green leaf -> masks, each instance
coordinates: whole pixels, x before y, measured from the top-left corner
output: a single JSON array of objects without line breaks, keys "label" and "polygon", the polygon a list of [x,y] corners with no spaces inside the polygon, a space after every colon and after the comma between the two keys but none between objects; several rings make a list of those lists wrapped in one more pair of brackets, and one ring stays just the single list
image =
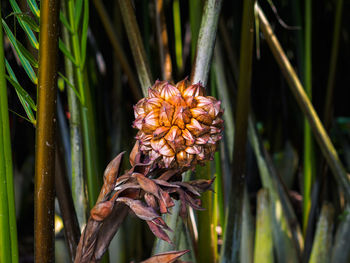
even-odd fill
[{"label": "green leaf", "polygon": [[83,67],[85,63],[86,54],[87,36],[88,27],[89,17],[89,2],[88,0],[84,0],[84,6],[83,23],[82,27],[81,46],[81,67]]},{"label": "green leaf", "polygon": [[64,76],[61,72],[58,72],[58,74],[67,84],[71,89],[72,87],[72,89],[78,98],[81,103],[81,97],[79,93],[74,86],[69,80],[68,78]]},{"label": "green leaf", "polygon": [[40,31],[39,24],[32,18],[28,15],[23,13],[14,13],[14,14],[17,18],[22,20],[24,22],[28,24],[29,26],[33,31],[38,32]]},{"label": "green leaf", "polygon": [[60,38],[59,41],[59,48],[64,54],[74,65],[78,66],[78,64],[77,64],[75,59],[68,49],[64,43]]},{"label": "green leaf", "polygon": [[34,84],[37,84],[38,80],[36,75],[32,67],[27,59],[22,53],[18,45],[17,46],[17,41],[13,34],[9,28],[4,20],[2,18],[2,23],[5,31],[12,45],[15,49],[19,58],[19,59],[27,74]]},{"label": "green leaf", "polygon": [[9,76],[6,76],[6,78],[11,84],[15,89],[17,93],[18,94],[25,100],[26,104],[28,104],[35,112],[37,109],[36,105],[33,100],[30,96],[20,85],[20,84]]},{"label": "green leaf", "polygon": [[79,25],[82,9],[83,4],[83,0],[76,0],[74,8],[74,28],[77,29]]},{"label": "green leaf", "polygon": [[[27,93],[18,83],[18,81],[10,65],[7,60],[5,60],[6,64],[6,68],[10,76],[11,77],[6,76],[9,82],[13,85],[21,103],[29,119],[29,121],[35,125],[36,123],[35,116],[32,110],[32,108],[36,111],[37,108],[35,104],[31,98]],[[24,117],[20,115],[16,113],[14,113],[22,117]]]},{"label": "green leaf", "polygon": [[18,48],[19,48],[23,55],[30,63],[33,67],[38,68],[38,62],[34,56],[18,41],[17,42]]},{"label": "green leaf", "polygon": [[68,30],[72,35],[74,32],[69,23],[66,17],[63,12],[60,12],[60,20],[62,23]]},{"label": "green leaf", "polygon": [[[39,49],[39,43],[35,35],[28,24],[24,21],[18,17],[17,18],[17,19],[19,23],[22,28],[26,33],[29,40],[31,44],[35,49]],[[20,9],[15,0],[10,0],[10,3],[14,12],[17,13],[22,13],[21,9]]]},{"label": "green leaf", "polygon": [[40,17],[40,11],[35,0],[27,0],[28,5],[34,15],[39,19]]}]

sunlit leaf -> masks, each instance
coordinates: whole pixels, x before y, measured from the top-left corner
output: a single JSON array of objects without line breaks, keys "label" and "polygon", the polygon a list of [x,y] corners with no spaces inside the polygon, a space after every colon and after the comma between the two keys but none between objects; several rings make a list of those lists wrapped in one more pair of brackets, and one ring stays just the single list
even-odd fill
[{"label": "sunlit leaf", "polygon": [[12,45],[15,49],[23,67],[31,80],[35,84],[37,84],[37,77],[32,67],[27,59],[22,53],[18,45],[17,44],[17,39],[16,39],[4,20],[2,20],[2,23],[5,31]]},{"label": "sunlit leaf", "polygon": [[39,28],[40,29],[38,24],[33,18],[26,14],[20,13],[14,13],[14,14],[17,18],[22,20],[24,22],[28,24],[28,25],[33,31],[38,32],[39,32]]},{"label": "sunlit leaf", "polygon": [[65,15],[63,14],[65,13],[60,12],[60,20],[62,23],[68,30],[71,34],[73,34],[73,30],[70,25]]},{"label": "sunlit leaf", "polygon": [[82,9],[83,5],[83,0],[77,0],[75,1],[74,12],[74,26],[76,30],[78,28],[81,16]]},{"label": "sunlit leaf", "polygon": [[[29,40],[31,44],[35,49],[39,49],[39,42],[38,42],[36,37],[29,25],[24,21],[18,17],[17,18],[17,19],[20,25],[26,33]],[[15,0],[9,0],[10,3],[14,12],[17,13],[22,13],[21,9],[20,9]]]},{"label": "sunlit leaf", "polygon": [[18,46],[18,47],[22,53],[24,57],[28,60],[33,67],[38,68],[38,63],[37,59],[24,47],[18,40],[16,42]]},{"label": "sunlit leaf", "polygon": [[61,72],[58,72],[58,74],[66,83],[71,89],[72,87],[72,89],[78,98],[80,102],[81,100],[81,98],[79,93],[74,86],[68,79],[68,78],[64,76]]},{"label": "sunlit leaf", "polygon": [[37,5],[36,0],[27,0],[28,5],[34,15],[38,18],[40,18],[40,11]]}]

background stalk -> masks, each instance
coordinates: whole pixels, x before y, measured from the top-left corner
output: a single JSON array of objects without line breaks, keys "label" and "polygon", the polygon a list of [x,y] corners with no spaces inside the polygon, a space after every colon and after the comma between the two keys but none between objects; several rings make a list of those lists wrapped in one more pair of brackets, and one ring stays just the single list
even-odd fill
[{"label": "background stalk", "polygon": [[[8,112],[7,87],[5,77],[5,66],[4,64],[5,60],[4,56],[3,35],[2,28],[0,28],[0,156],[0,203],[0,262],[11,262],[15,263],[18,262],[17,226],[16,224],[15,200],[13,179],[11,143],[9,119]],[[0,8],[1,10],[1,3]],[[1,20],[1,13],[0,18]]]},{"label": "background stalk", "polygon": [[56,87],[57,81],[57,63],[59,27],[58,23],[59,5],[59,0],[45,0],[41,2],[40,14],[41,12],[40,23],[39,50],[38,95],[37,128],[36,131],[36,150],[35,173],[35,193],[34,197],[35,205],[34,215],[35,221],[35,262],[53,262],[54,250],[54,195],[55,153],[55,145],[56,139],[55,135],[56,127],[56,99],[57,91]]},{"label": "background stalk", "polygon": [[250,95],[253,51],[254,31],[254,14],[253,1],[244,1],[241,34],[240,65],[240,73],[238,83],[238,92],[237,99],[235,131],[234,138],[233,161],[230,200],[230,205],[228,213],[226,227],[231,231],[225,231],[223,255],[224,262],[239,262],[240,258],[239,252],[241,237],[242,209],[245,177],[246,173],[246,147],[247,137],[248,117],[250,105]]},{"label": "background stalk", "polygon": [[[303,194],[303,232],[305,237],[306,232],[311,204],[311,193],[313,178],[315,173],[313,140],[312,139],[312,133],[307,119],[305,116],[304,121],[304,153]],[[304,85],[305,91],[309,99],[312,103],[312,52],[312,0],[306,0],[305,3],[305,55],[304,60],[305,58]]]},{"label": "background stalk", "polygon": [[147,93],[147,89],[152,86],[153,82],[150,70],[147,61],[144,48],[142,42],[139,28],[138,27],[135,14],[130,0],[119,0],[119,3],[125,27],[131,48],[134,60],[136,66],[139,79],[142,89],[144,95],[148,94]]}]

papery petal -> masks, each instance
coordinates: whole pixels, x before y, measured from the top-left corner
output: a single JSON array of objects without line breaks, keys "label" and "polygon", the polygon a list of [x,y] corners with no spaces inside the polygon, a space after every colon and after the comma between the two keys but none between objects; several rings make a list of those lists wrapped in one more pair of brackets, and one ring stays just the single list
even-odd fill
[{"label": "papery petal", "polygon": [[167,101],[170,98],[174,96],[179,93],[180,93],[178,89],[175,87],[169,84],[165,84],[167,85],[164,85],[160,92],[160,94],[161,98],[162,98]]},{"label": "papery petal", "polygon": [[196,120],[197,119],[192,118],[190,124],[187,124],[186,127],[191,133],[192,134],[196,136],[200,136],[205,133],[209,131],[210,128],[207,126],[203,124],[202,124]]},{"label": "papery petal", "polygon": [[206,111],[200,108],[194,108],[190,110],[193,117],[197,120],[207,125],[211,125],[212,121],[212,119]]},{"label": "papery petal", "polygon": [[161,126],[171,126],[171,124],[174,112],[174,107],[170,104],[167,102],[163,101],[161,106],[160,109],[159,118],[159,122]]},{"label": "papery petal", "polygon": [[143,120],[142,126],[142,130],[147,133],[151,133],[152,132],[158,127],[159,127],[159,110],[153,110],[147,114]]},{"label": "papery petal", "polygon": [[153,133],[153,137],[154,139],[158,139],[162,137],[169,131],[170,127],[160,126],[162,127],[157,128]]},{"label": "papery petal", "polygon": [[204,89],[199,82],[198,84],[194,84],[190,86],[185,90],[184,89],[183,95],[184,97],[188,96],[192,96],[194,97],[199,96],[203,96],[204,94]]},{"label": "papery petal", "polygon": [[191,117],[191,113],[187,107],[183,107],[179,106],[181,107],[177,107],[174,114],[172,123],[173,125],[177,125],[180,129],[184,129],[186,124],[190,123]]},{"label": "papery petal", "polygon": [[189,146],[193,145],[195,142],[194,136],[191,133],[188,129],[184,129],[183,131],[182,129],[182,136],[186,141],[186,145]]}]

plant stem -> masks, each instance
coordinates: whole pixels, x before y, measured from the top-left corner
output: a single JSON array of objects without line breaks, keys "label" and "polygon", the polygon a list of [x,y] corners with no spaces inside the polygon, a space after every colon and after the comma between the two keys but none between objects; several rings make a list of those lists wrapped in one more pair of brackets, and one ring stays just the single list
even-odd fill
[{"label": "plant stem", "polygon": [[183,61],[182,46],[182,42],[181,23],[181,17],[180,4],[179,0],[174,0],[173,5],[173,16],[174,24],[175,44],[175,48],[176,60],[177,68],[179,72],[182,72],[183,68]]},{"label": "plant stem", "polygon": [[131,68],[131,67],[125,55],[126,54],[123,50],[121,45],[115,32],[113,28],[113,25],[105,8],[101,0],[94,0],[93,2],[96,9],[98,13],[108,37],[111,43],[115,53],[121,66],[128,78],[129,84],[130,84],[130,88],[137,102],[142,97],[137,83],[135,79],[135,75]]},{"label": "plant stem", "polygon": [[[72,167],[71,173],[71,177],[72,185],[71,183],[72,195],[75,209],[78,219],[79,225],[81,230],[86,223],[86,219],[87,209],[88,204],[86,195],[84,189],[83,158],[81,128],[80,103],[73,89],[68,87],[67,92],[68,105],[70,114],[69,122],[70,130],[71,159]],[[70,83],[74,83],[74,74],[73,65],[71,61],[65,56],[65,72],[68,79]],[[69,34],[67,29],[64,27],[62,28],[63,34],[63,39],[68,50],[71,51],[71,46]],[[65,15],[67,13],[67,9],[64,1],[62,1],[62,9]]]},{"label": "plant stem", "polygon": [[343,0],[338,0],[337,2],[336,9],[333,34],[332,43],[331,57],[329,67],[329,73],[328,77],[327,86],[326,101],[324,111],[324,125],[327,131],[330,125],[332,113],[333,93],[335,81],[336,69],[339,50],[339,42],[341,26],[342,18]]},{"label": "plant stem", "polygon": [[237,101],[236,118],[234,138],[233,161],[232,174],[230,202],[231,204],[228,213],[227,229],[231,230],[226,231],[224,249],[223,254],[226,260],[233,262],[239,262],[240,258],[239,254],[241,239],[241,230],[242,210],[244,187],[246,168],[245,162],[247,135],[248,119],[250,104],[250,94],[252,67],[254,32],[254,14],[253,1],[248,0],[243,3],[243,11],[241,35],[240,63]]},{"label": "plant stem", "polygon": [[148,88],[152,86],[153,81],[147,61],[144,48],[142,42],[140,32],[137,23],[135,14],[130,0],[119,0],[119,3],[125,27],[129,41],[134,60],[136,66],[139,79],[142,89],[144,95],[148,94]]},{"label": "plant stem", "polygon": [[191,60],[193,64],[193,62],[195,58],[196,49],[198,38],[199,31],[200,27],[200,20],[202,13],[202,1],[200,0],[190,0],[192,1],[188,1],[189,5],[189,15],[190,19],[191,35]]},{"label": "plant stem", "polygon": [[204,7],[200,30],[198,39],[196,53],[194,61],[192,68],[191,77],[192,83],[196,83],[201,82],[204,87],[206,86],[207,82],[213,54],[214,50],[219,17],[222,3],[222,0],[207,0]]},{"label": "plant stem", "polygon": [[[17,232],[15,206],[15,201],[13,180],[12,159],[11,142],[9,121],[8,112],[7,87],[5,77],[5,67],[4,62],[5,62],[3,42],[3,37],[2,26],[0,29],[0,156],[0,203],[0,262],[18,262],[18,255]],[[1,13],[0,18],[1,20]]]},{"label": "plant stem", "polygon": [[[308,121],[306,117],[304,117],[304,162],[303,185],[303,232],[305,237],[308,221],[311,204],[311,191],[315,166],[314,165],[314,153],[313,146],[312,133]],[[311,49],[312,45],[312,0],[306,0],[305,3],[305,55],[304,59],[305,59],[304,83],[305,91],[311,103],[312,99],[312,53]]]},{"label": "plant stem", "polygon": [[59,29],[58,23],[59,5],[59,0],[45,0],[41,2],[40,14],[41,12],[40,23],[39,52],[38,93],[38,105],[37,118],[36,141],[35,181],[35,189],[34,202],[35,206],[34,215],[35,245],[34,252],[36,262],[53,262],[54,252],[54,183],[55,161],[55,142],[56,120],[57,68],[58,41]]},{"label": "plant stem", "polygon": [[288,59],[275,35],[274,34],[270,25],[262,11],[257,4],[256,7],[259,17],[260,26],[269,46],[285,77],[301,109],[308,119],[310,126],[325,158],[333,173],[337,182],[344,192],[346,200],[350,200],[350,182],[347,174],[329,137],[324,128],[318,116],[304,90],[301,83]]}]

